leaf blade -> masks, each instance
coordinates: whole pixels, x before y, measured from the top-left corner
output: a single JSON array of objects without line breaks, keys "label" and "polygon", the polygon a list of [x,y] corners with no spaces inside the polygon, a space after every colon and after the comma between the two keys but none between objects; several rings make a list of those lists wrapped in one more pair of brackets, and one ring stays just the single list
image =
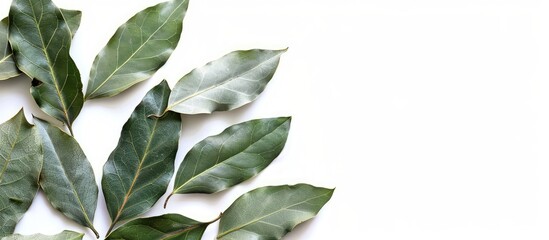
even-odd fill
[{"label": "leaf blade", "polygon": [[61,11],[51,0],[38,0],[34,1],[14,0],[11,5],[9,17],[9,41],[12,47],[18,68],[27,75],[34,80],[31,92],[35,100],[41,109],[49,115],[65,123],[70,130],[73,122],[80,112],[83,105],[83,96],[79,70],[69,54],[71,42],[71,34]]},{"label": "leaf blade", "polygon": [[225,212],[221,218],[217,239],[226,240],[263,240],[280,239],[299,224],[314,217],[320,210],[330,199],[334,190],[322,188],[318,188],[307,184],[299,184],[292,186],[276,186],[259,188],[243,195],[236,200]]},{"label": "leaf blade", "polygon": [[71,34],[71,39],[75,35],[80,26],[82,14],[82,12],[78,10],[74,10],[60,9],[63,16],[66,22],[68,27]]},{"label": "leaf blade", "polygon": [[175,156],[178,148],[179,134],[181,126],[180,114],[170,113],[161,118],[148,117],[152,115],[157,115],[163,112],[166,106],[170,91],[168,83],[164,81],[149,91],[124,126],[118,145],[112,153],[104,166],[102,182],[104,196],[107,203],[107,208],[112,220],[111,230],[117,222],[131,218],[143,213],[150,209],[166,191],[169,182],[173,173]]},{"label": "leaf blade", "polygon": [[23,111],[21,111],[11,119],[0,125],[0,238],[13,232],[17,223],[30,206],[38,189],[38,180],[41,168],[42,151],[35,128],[26,121]]},{"label": "leaf blade", "polygon": [[[171,0],[148,8],[136,14],[120,27],[94,60],[90,74],[90,78],[86,92],[86,99],[90,99],[114,96],[134,85],[151,77],[158,69],[164,65],[177,45],[182,31],[182,23],[188,7],[188,0]],[[142,36],[149,36],[144,40]]]},{"label": "leaf blade", "polygon": [[114,231],[105,239],[110,240],[122,239],[126,240],[138,240],[142,239],[155,240],[200,240],[209,223],[205,223],[194,220],[178,214],[168,214],[160,216],[133,220],[125,224]]},{"label": "leaf blade", "polygon": [[279,117],[253,120],[234,125],[226,129],[220,134],[206,138],[194,146],[187,154],[177,172],[174,187],[172,194],[195,193],[213,193],[221,191],[247,180],[256,175],[263,170],[282,152],[288,136],[291,122],[291,117]]},{"label": "leaf blade", "polygon": [[175,86],[171,95],[168,110],[186,114],[194,114],[211,113],[215,111],[227,111],[232,110],[254,101],[265,88],[268,83],[272,78],[278,66],[281,55],[287,50],[270,50],[254,49],[246,51],[235,51],[192,71],[179,80]]},{"label": "leaf blade", "polygon": [[98,189],[92,167],[84,153],[75,139],[59,129],[42,120],[35,118],[35,124],[41,138],[44,154],[44,164],[40,179],[40,186],[43,190],[48,200],[54,208],[81,225],[90,228],[98,238],[99,236],[93,225],[93,220],[97,205],[98,193]]},{"label": "leaf blade", "polygon": [[4,18],[4,19],[0,21],[0,80],[6,80],[18,76],[20,73],[17,67],[13,58],[13,54],[10,46],[8,40],[8,27],[9,25],[8,18]]},{"label": "leaf blade", "polygon": [[83,238],[84,234],[66,230],[58,234],[54,235],[49,235],[37,234],[25,236],[23,235],[16,234],[6,237],[5,237],[0,240],[80,240]]}]

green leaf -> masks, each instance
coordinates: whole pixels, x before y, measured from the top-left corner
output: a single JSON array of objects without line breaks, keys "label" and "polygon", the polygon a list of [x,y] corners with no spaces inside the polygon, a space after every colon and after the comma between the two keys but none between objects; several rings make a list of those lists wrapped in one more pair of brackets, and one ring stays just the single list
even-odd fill
[{"label": "green leaf", "polygon": [[257,189],[245,194],[237,199],[226,211],[221,218],[217,239],[228,240],[269,240],[280,239],[299,224],[313,218],[330,199],[334,190],[316,187],[304,184],[292,186],[283,186],[265,187]]},{"label": "green leaf", "polygon": [[188,7],[188,0],[171,0],[146,9],[138,13],[121,26],[97,56],[92,66],[90,77],[86,93],[86,99],[90,99],[114,96],[134,85],[151,77],[158,69],[164,65],[177,45],[182,31],[182,23]]},{"label": "green leaf", "polygon": [[36,129],[26,121],[23,111],[21,111],[10,120],[0,125],[0,238],[13,233],[15,226],[29,207],[38,189],[38,181],[41,168],[42,151],[40,141],[37,135]]},{"label": "green leaf", "polygon": [[71,231],[64,231],[56,235],[51,236],[47,235],[37,234],[26,236],[16,234],[6,237],[5,237],[0,240],[80,240],[83,238],[84,234],[79,233]]},{"label": "green leaf", "polygon": [[78,29],[80,25],[82,14],[82,12],[77,10],[72,10],[60,9],[63,16],[66,22],[68,27],[71,34],[71,38],[74,36]]},{"label": "green leaf", "polygon": [[0,80],[4,80],[12,78],[18,76],[20,73],[16,66],[11,48],[8,41],[8,27],[9,25],[7,17],[0,22]]},{"label": "green leaf", "polygon": [[218,135],[209,137],[195,145],[186,155],[177,173],[174,188],[172,194],[191,193],[215,193],[236,185],[256,175],[268,166],[280,153],[284,147],[289,133],[291,118],[287,117],[280,118],[258,119],[231,126]]},{"label": "green leaf", "polygon": [[170,92],[168,84],[164,81],[147,93],[143,100],[136,108],[122,129],[122,133],[117,147],[111,154],[103,169],[102,186],[107,206],[112,222],[109,233],[117,222],[134,217],[149,210],[165,192],[174,170],[174,161],[178,147],[181,125],[180,114],[172,113],[164,115],[161,119],[150,116],[160,114],[165,110]]},{"label": "green leaf", "polygon": [[59,129],[46,122],[39,119],[35,118],[35,123],[41,138],[44,154],[44,163],[40,179],[40,185],[52,206],[69,218],[84,226],[89,228],[99,237],[98,233],[93,226],[93,220],[97,204],[98,194],[98,189],[92,167],[76,140]]},{"label": "green leaf", "polygon": [[194,220],[178,214],[168,214],[160,216],[133,220],[122,226],[110,234],[106,239],[109,240],[200,240],[208,225],[217,220],[205,223]]},{"label": "green leaf", "polygon": [[71,131],[73,122],[80,112],[83,102],[82,86],[78,69],[69,54],[71,42],[71,33],[60,9],[50,0],[37,0],[33,1],[23,0],[13,0],[10,10],[9,19],[10,24],[9,31],[9,41],[13,49],[17,65],[20,70],[33,79],[31,92],[35,100],[42,110],[53,117],[65,123]]},{"label": "green leaf", "polygon": [[273,76],[278,66],[281,55],[287,50],[262,50],[257,49],[253,50],[232,52],[217,60],[209,63],[202,67],[194,70],[180,79],[174,88],[169,103],[168,110],[186,114],[192,114],[211,113],[215,111],[228,111],[242,106],[255,100],[264,89]]}]

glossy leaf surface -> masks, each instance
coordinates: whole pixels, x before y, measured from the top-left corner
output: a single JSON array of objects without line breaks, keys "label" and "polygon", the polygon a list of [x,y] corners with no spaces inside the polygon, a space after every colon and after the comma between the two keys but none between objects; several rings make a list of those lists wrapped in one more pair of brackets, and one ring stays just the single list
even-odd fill
[{"label": "glossy leaf surface", "polygon": [[83,238],[84,234],[71,231],[62,231],[64,232],[54,235],[48,235],[38,234],[30,235],[26,236],[17,234],[2,238],[1,240],[80,240]]},{"label": "glossy leaf surface", "polygon": [[194,70],[180,79],[174,88],[170,98],[168,110],[186,114],[192,114],[211,113],[215,111],[228,111],[242,106],[256,99],[266,86],[273,76],[278,66],[281,55],[287,50],[263,50],[256,49],[245,51],[237,51],[226,55],[221,58]]},{"label": "glossy leaf surface", "polygon": [[170,92],[168,84],[164,81],[147,93],[143,100],[137,107],[122,129],[122,133],[117,147],[111,154],[103,169],[102,187],[110,216],[113,221],[111,228],[119,221],[129,219],[145,212],[150,209],[165,192],[174,170],[174,161],[177,150],[181,126],[180,114],[170,113],[161,118],[152,117],[149,115],[158,115],[165,110]]},{"label": "glossy leaf surface", "polygon": [[284,147],[289,133],[291,118],[287,117],[254,120],[234,125],[226,129],[219,135],[208,137],[194,146],[185,157],[177,173],[174,188],[173,194],[188,193],[213,193],[221,191],[244,181],[256,175],[268,166],[280,153]]},{"label": "glossy leaf surface", "polygon": [[13,233],[15,226],[30,206],[38,189],[38,181],[42,163],[42,153],[40,141],[36,132],[36,128],[29,124],[26,120],[22,110],[17,115],[7,122],[0,125],[0,238]]},{"label": "glossy leaf surface", "polygon": [[300,184],[293,186],[281,186],[265,187],[254,190],[241,196],[226,210],[221,219],[219,229],[219,233],[217,239],[228,240],[269,240],[280,239],[299,224],[314,217],[320,210],[330,199],[333,193],[332,189],[319,188],[304,184]]},{"label": "glossy leaf surface", "polygon": [[200,240],[209,223],[204,223],[176,214],[168,214],[160,216],[133,220],[116,229],[112,234],[107,237],[107,240]]},{"label": "glossy leaf surface", "polygon": [[79,71],[69,54],[71,43],[71,33],[60,9],[50,0],[37,0],[33,1],[23,0],[14,0],[11,5],[9,17],[9,41],[12,47],[18,68],[27,75],[33,79],[31,92],[35,100],[42,110],[53,117],[65,123],[71,130],[72,123],[79,114],[83,104],[82,86]]},{"label": "glossy leaf surface", "polygon": [[97,204],[98,194],[98,189],[92,167],[84,153],[75,139],[59,129],[44,121],[35,118],[35,124],[38,130],[42,143],[44,155],[44,162],[40,180],[40,185],[52,206],[69,218],[84,226],[90,228],[97,236],[98,234],[93,225],[93,220]]},{"label": "glossy leaf surface", "polygon": [[20,73],[16,66],[11,48],[8,41],[8,26],[9,28],[8,18],[4,18],[0,23],[0,80],[4,80],[12,78],[19,75]]},{"label": "glossy leaf surface", "polygon": [[107,97],[116,95],[134,85],[151,77],[158,69],[164,65],[178,44],[182,29],[182,24],[188,5],[188,0],[171,0],[146,9],[138,13],[121,26],[97,56],[92,66],[86,95],[87,99]]}]

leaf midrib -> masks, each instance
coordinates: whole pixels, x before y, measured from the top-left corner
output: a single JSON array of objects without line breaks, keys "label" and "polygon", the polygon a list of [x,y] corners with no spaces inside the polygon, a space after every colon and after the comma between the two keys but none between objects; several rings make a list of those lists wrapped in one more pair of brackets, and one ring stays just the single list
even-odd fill
[{"label": "leaf midrib", "polygon": [[158,31],[163,28],[172,17],[175,13],[187,0],[182,0],[180,4],[175,8],[161,25],[159,28],[158,28],[148,37],[146,41],[144,41],[142,45],[140,45],[138,49],[123,63],[119,66],[97,87],[89,94],[87,94],[87,98],[91,97],[92,96],[108,82],[109,82],[114,75],[123,67],[139,52],[140,52],[143,47],[151,40],[153,36],[155,36]]},{"label": "leaf midrib", "polygon": [[8,59],[14,54],[12,53],[9,54],[4,57],[5,58],[0,59],[0,64],[1,64],[7,61],[7,59]]},{"label": "leaf midrib", "polygon": [[[52,63],[48,53],[47,53],[43,36],[42,31],[39,24],[36,20],[37,20],[37,17],[33,6],[32,8],[32,4],[31,0],[28,0],[28,2],[31,7],[33,14],[33,20],[36,26],[36,28],[40,37],[40,40],[42,44],[42,48],[41,49],[45,56],[48,63],[48,68],[50,69],[49,73],[52,78],[57,94],[61,103],[62,109],[65,116],[65,118],[67,122],[66,123],[70,130],[72,124],[70,119],[68,115],[68,111],[63,96],[60,91],[58,84],[57,76],[54,74],[54,70],[52,67]],[[56,26],[57,29],[60,26]],[[43,3],[42,6],[43,8]]]},{"label": "leaf midrib", "polygon": [[329,191],[328,193],[322,194],[318,196],[311,198],[305,200],[292,205],[288,206],[285,207],[263,216],[258,218],[256,218],[246,223],[239,226],[233,228],[225,232],[221,233],[219,233],[217,237],[218,239],[223,237],[231,233],[241,229],[252,224],[257,222],[263,219],[278,213],[284,210],[287,210],[298,205],[323,197],[329,194]]},{"label": "leaf midrib", "polygon": [[[194,180],[199,177],[205,174],[214,168],[222,164],[226,164],[225,162],[238,155],[244,152],[261,140],[272,134],[275,132],[285,124],[288,120],[287,118],[285,121],[284,121],[272,131],[267,134],[266,134],[259,138],[255,141],[251,142],[246,148],[241,151],[238,152],[220,162],[219,161],[211,167],[205,170],[194,176],[188,180],[182,185],[173,191],[174,192],[180,191],[182,188],[189,184]],[[217,157],[219,158],[220,153]],[[255,130],[255,125],[254,128]]]},{"label": "leaf midrib", "polygon": [[249,73],[258,68],[264,64],[278,57],[284,53],[282,50],[281,52],[280,52],[264,61],[261,62],[255,66],[243,72],[229,78],[225,80],[202,90],[197,91],[194,93],[171,104],[167,107],[166,111],[172,110],[175,106],[180,104],[190,99],[209,91],[218,87],[226,84]]},{"label": "leaf midrib", "polygon": [[152,139],[153,139],[156,132],[157,125],[159,120],[155,118],[153,127],[150,136],[149,134],[149,139],[142,158],[140,160],[137,171],[131,184],[130,187],[124,197],[124,200],[122,204],[117,212],[117,214],[114,220],[113,221],[113,225],[118,221],[129,199],[133,193],[133,189],[136,182],[139,177],[140,174],[143,167],[143,164],[148,156],[150,147],[152,144]]}]

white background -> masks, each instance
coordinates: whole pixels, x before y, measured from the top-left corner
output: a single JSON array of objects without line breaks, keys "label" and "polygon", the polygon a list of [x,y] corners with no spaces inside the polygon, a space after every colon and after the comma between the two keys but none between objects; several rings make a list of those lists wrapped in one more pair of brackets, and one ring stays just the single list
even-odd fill
[{"label": "white background", "polygon": [[[183,117],[183,132],[176,164],[178,166],[186,152],[199,140],[220,132],[229,125],[256,118],[292,115],[293,119],[290,138],[281,156],[258,177],[220,194],[174,197],[166,211],[158,204],[147,216],[175,212],[203,221],[214,218],[241,194],[257,187],[305,182],[324,187],[337,187],[334,197],[314,220],[300,226],[284,239],[371,239],[375,240],[428,239],[549,239],[549,215],[549,2],[540,0],[352,0],[340,1],[314,0],[193,0],[190,5],[180,45],[164,68],[148,81],[116,97],[87,102],[74,127],[76,136],[94,167],[96,176],[100,180],[102,166],[117,142],[122,126],[147,90],[164,78],[173,86],[178,79],[189,71],[236,49],[290,47],[269,87],[256,102],[233,112]],[[56,0],[59,7],[81,9],[84,13],[81,27],[74,39],[72,53],[86,83],[93,59],[119,26],[135,13],[158,1],[146,0]],[[39,232],[51,234],[67,229],[89,232],[70,222],[50,208],[41,193],[17,228],[16,232],[28,234]],[[22,77],[0,83],[0,122],[10,119],[23,105],[29,118],[31,113],[43,117],[28,93],[29,81]],[[110,222],[101,195],[94,224],[103,235]],[[6,16],[10,0],[0,0],[0,14]],[[217,223],[208,229],[204,239],[214,239]]]}]

